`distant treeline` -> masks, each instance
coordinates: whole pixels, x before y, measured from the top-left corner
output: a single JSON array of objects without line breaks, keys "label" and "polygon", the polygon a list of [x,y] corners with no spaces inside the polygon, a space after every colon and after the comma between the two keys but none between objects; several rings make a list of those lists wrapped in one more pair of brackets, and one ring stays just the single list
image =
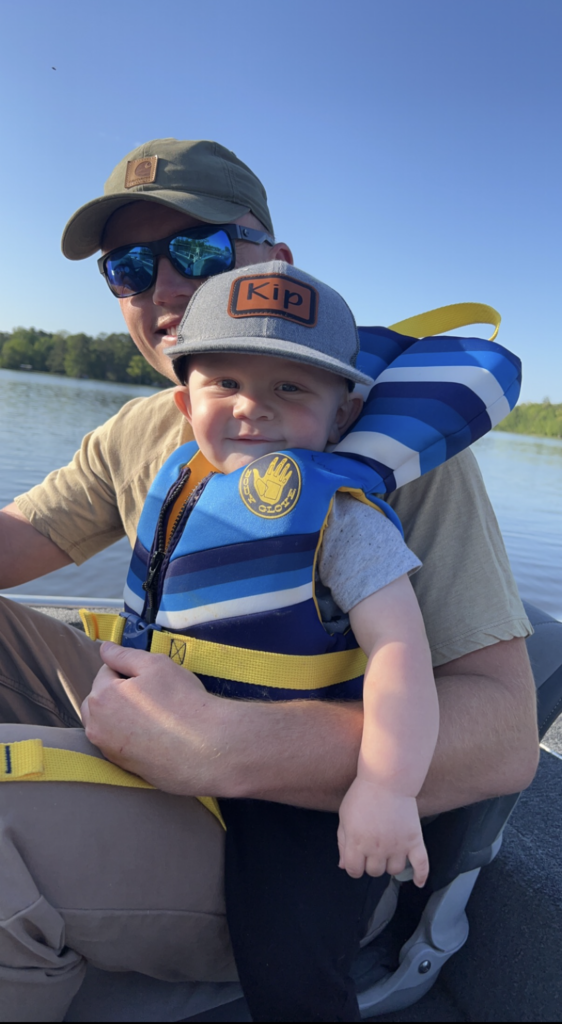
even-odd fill
[{"label": "distant treeline", "polygon": [[562,404],[552,404],[547,397],[542,403],[521,403],[494,429],[523,434],[557,438],[562,438]]},{"label": "distant treeline", "polygon": [[73,334],[63,331],[53,334],[33,328],[18,327],[11,333],[0,333],[0,368],[16,370],[30,370],[78,378],[88,378],[105,381],[129,383],[159,387],[168,386],[170,382],[154,370],[139,353],[130,336],[125,333],[103,334],[93,337],[83,333]]},{"label": "distant treeline", "polygon": [[[129,335],[125,333],[101,334],[94,337],[82,333],[72,334],[62,331],[53,334],[33,328],[18,327],[11,333],[0,333],[0,368],[16,370],[30,370],[73,377],[160,387],[169,386],[170,382],[154,370],[140,354]],[[557,438],[562,438],[562,404],[553,404],[546,397],[542,403],[524,403],[517,406],[495,429],[502,431]]]}]

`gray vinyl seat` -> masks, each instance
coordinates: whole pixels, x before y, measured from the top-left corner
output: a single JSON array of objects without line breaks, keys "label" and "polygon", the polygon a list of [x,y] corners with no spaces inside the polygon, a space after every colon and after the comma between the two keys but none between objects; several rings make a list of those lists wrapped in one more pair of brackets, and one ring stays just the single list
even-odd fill
[{"label": "gray vinyl seat", "polygon": [[[364,945],[354,969],[363,1019],[410,1007],[433,986],[444,963],[465,944],[469,930],[466,906],[481,869],[493,861],[501,846],[503,829],[518,799],[518,795],[497,798],[440,815],[424,827],[431,866],[429,882],[421,894],[410,884],[391,883],[372,928],[377,933],[386,920],[392,921],[387,928]],[[86,978],[67,1015],[66,1021],[178,1021],[183,1020],[246,1021],[250,1018],[238,984],[171,984],[135,974],[110,974],[89,967]],[[526,610],[536,631],[527,643],[537,688],[539,727],[541,738],[562,711],[562,623],[527,603]],[[398,899],[398,914],[393,915]]]}]

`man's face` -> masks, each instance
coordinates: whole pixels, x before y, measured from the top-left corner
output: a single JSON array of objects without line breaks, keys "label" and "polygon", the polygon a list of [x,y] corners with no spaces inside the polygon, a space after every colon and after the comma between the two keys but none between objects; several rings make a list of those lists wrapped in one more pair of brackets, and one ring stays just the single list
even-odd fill
[{"label": "man's face", "polygon": [[[118,300],[129,332],[140,352],[157,371],[176,382],[171,361],[164,351],[177,343],[177,329],[188,303],[195,291],[206,279],[188,279],[178,273],[167,258],[159,257],[156,281],[152,288],[138,295]],[[159,240],[185,228],[200,226],[202,222],[191,216],[157,203],[139,201],[116,210],[106,226],[103,241],[103,253],[124,245]],[[273,247],[266,244],[259,245],[236,241],[236,267],[278,259],[293,263],[292,255],[285,243],[278,243]],[[261,224],[253,214],[249,213],[232,222],[263,230]]]}]

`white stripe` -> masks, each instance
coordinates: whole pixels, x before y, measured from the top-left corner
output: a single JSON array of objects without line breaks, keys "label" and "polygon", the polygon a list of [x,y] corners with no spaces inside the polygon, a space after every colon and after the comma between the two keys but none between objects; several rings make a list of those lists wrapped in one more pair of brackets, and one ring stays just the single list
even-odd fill
[{"label": "white stripe", "polygon": [[377,379],[377,385],[384,382],[415,382],[419,381],[459,383],[464,385],[474,392],[485,403],[486,407],[495,404],[504,394],[502,388],[492,373],[484,368],[471,365],[457,366],[445,366],[390,368],[382,373]]},{"label": "white stripe", "polygon": [[142,612],[144,605],[144,600],[136,595],[126,583],[124,590],[123,597],[125,603],[136,613],[140,615]]},{"label": "white stripe", "polygon": [[421,475],[421,470],[419,456],[410,460],[402,466],[398,467],[394,472],[397,488],[402,486],[420,477]]},{"label": "white stripe", "polygon": [[312,582],[294,588],[233,599],[194,608],[175,611],[166,611],[160,610],[156,619],[156,624],[173,630],[187,628],[202,623],[277,609],[306,601],[312,597]]},{"label": "white stripe", "polygon": [[358,431],[349,434],[340,442],[336,446],[334,450],[342,453],[350,452],[372,458],[395,471],[413,460],[417,466],[416,477],[420,475],[419,453],[395,439],[383,433],[372,431]]},{"label": "white stripe", "polygon": [[503,397],[487,409],[487,412],[490,418],[493,427],[504,419],[508,415],[511,410],[508,402],[504,395]]}]

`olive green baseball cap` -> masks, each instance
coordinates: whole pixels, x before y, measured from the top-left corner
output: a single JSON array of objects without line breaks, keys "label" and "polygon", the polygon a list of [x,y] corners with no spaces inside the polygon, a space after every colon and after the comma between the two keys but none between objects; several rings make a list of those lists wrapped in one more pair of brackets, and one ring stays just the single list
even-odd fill
[{"label": "olive green baseball cap", "polygon": [[147,142],[128,153],[112,172],[105,184],[104,194],[81,207],[69,220],[63,232],[61,247],[64,255],[73,261],[87,258],[101,248],[103,232],[110,216],[121,207],[140,200],[159,203],[186,213],[205,222],[216,223],[230,223],[251,211],[273,236],[273,227],[267,203],[267,194],[259,179],[233,152],[213,141],[166,138]]}]

